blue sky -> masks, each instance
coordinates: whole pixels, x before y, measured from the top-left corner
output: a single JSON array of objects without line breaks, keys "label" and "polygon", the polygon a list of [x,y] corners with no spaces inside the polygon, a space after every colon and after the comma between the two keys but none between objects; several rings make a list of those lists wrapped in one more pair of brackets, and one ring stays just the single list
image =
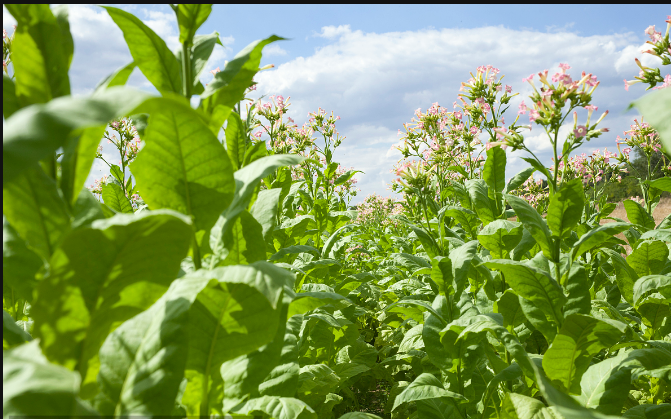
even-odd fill
[{"label": "blue sky", "polygon": [[[252,41],[274,34],[291,39],[267,46],[262,64],[275,64],[275,68],[257,75],[259,94],[278,94],[291,97],[290,115],[300,126],[307,118],[307,113],[320,107],[342,116],[336,127],[346,138],[336,156],[342,164],[366,172],[357,176],[362,193],[355,201],[370,193],[391,194],[386,188],[392,177],[389,171],[400,156],[389,148],[398,143],[397,130],[412,118],[415,108],[427,109],[435,101],[447,107],[457,98],[459,86],[478,65],[490,64],[500,69],[519,96],[512,103],[509,119],[513,121],[518,102],[530,93],[531,87],[520,79],[538,71],[556,69],[560,62],[573,66],[569,73],[592,72],[602,81],[592,99],[600,111],[611,110],[602,124],[612,131],[585,145],[581,151],[589,152],[597,148],[615,149],[615,136],[622,133],[637,115],[635,110],[624,112],[629,103],[645,93],[640,84],[624,91],[623,80],[638,75],[634,57],[656,66],[657,62],[639,51],[647,38],[643,31],[652,23],[664,33],[666,17],[671,11],[667,5],[554,5],[496,5],[215,5],[209,19],[199,33],[218,31],[226,48],[217,48],[207,68],[223,67],[225,62]],[[75,43],[75,55],[70,74],[74,94],[88,94],[103,77],[132,60],[121,34],[104,10],[95,6],[73,5],[70,9],[70,20]],[[171,49],[177,47],[178,32],[170,6],[121,5],[125,9],[134,13],[166,40]],[[548,144],[536,129],[525,137],[533,151],[550,162]],[[520,153],[509,154],[508,177],[525,167]],[[153,90],[137,70],[128,83],[133,86]],[[89,179],[99,178],[104,172],[104,164],[97,162]],[[3,27],[11,31],[12,18],[3,7]],[[211,74],[205,73],[204,82],[211,80]],[[113,152],[106,146],[104,154]]]}]

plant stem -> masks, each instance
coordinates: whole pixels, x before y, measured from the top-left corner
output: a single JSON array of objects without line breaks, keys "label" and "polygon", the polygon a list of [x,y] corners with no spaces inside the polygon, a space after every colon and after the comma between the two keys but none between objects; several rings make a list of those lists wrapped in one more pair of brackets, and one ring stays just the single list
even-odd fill
[{"label": "plant stem", "polygon": [[182,46],[182,73],[183,95],[190,101],[191,97],[192,79],[191,72],[191,68],[190,43],[187,41],[185,41]]}]

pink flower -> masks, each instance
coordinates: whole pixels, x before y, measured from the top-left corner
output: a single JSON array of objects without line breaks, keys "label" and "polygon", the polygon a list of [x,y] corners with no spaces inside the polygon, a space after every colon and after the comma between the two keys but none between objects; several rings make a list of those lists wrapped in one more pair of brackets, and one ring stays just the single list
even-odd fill
[{"label": "pink flower", "polygon": [[221,71],[219,67],[216,68],[216,69],[209,71],[214,75],[215,75],[219,72]]},{"label": "pink flower", "polygon": [[589,105],[584,107],[586,108],[585,109],[591,112],[593,111],[597,111],[598,109],[598,107],[593,105]]},{"label": "pink flower", "polygon": [[530,111],[530,122],[534,122],[536,119],[540,118],[540,115],[538,111],[534,109]]},{"label": "pink flower", "polygon": [[523,82],[531,82],[534,76],[534,74],[531,74],[529,77],[525,78],[522,79]]},{"label": "pink flower", "polygon": [[564,63],[560,63],[559,66],[562,70],[569,70],[571,68],[568,64]]},{"label": "pink flower", "polygon": [[512,87],[508,85],[506,85],[505,88],[506,93],[512,93]]},{"label": "pink flower", "polygon": [[462,113],[459,111],[455,111],[453,114],[455,118],[459,119],[460,121],[462,118]]},{"label": "pink flower", "polygon": [[519,106],[518,109],[518,114],[523,115],[521,114],[526,114],[526,113],[528,109],[524,101],[522,101]]},{"label": "pink flower", "polygon": [[577,126],[577,127],[573,132],[576,138],[580,138],[585,136],[587,134],[587,130],[585,126],[581,125],[579,126]]}]

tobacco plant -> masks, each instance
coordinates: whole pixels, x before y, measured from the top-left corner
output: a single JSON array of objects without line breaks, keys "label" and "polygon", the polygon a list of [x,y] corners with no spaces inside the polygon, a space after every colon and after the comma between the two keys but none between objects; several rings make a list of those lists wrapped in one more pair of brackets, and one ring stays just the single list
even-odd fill
[{"label": "tobacco plant", "polygon": [[[588,74],[573,82],[564,64],[551,83],[541,71],[542,88],[533,95],[532,123],[546,131],[555,156],[550,169],[532,153],[530,167],[506,181],[507,147],[526,150],[523,133],[532,126],[505,125],[505,111],[513,94],[490,65],[478,68],[451,112],[435,104],[406,128],[396,189],[405,192],[401,201],[373,196],[351,210],[355,169],[344,170],[333,156],[343,139],[334,127],[338,118],[318,109],[300,129],[288,116],[289,100],[277,95],[268,102],[248,100],[265,46],[282,38],[274,36],[249,44],[204,86],[200,78],[219,36],[196,34],[211,12],[211,5],[173,5],[179,29],[180,50],[174,52],[138,18],[118,8],[103,6],[123,33],[134,61],[110,74],[90,96],[71,97],[68,72],[74,49],[65,6],[5,5],[18,24],[4,55],[11,54],[13,77],[3,77],[3,416],[177,416],[292,418],[665,418],[671,410],[671,214],[657,224],[650,213],[661,191],[671,191],[670,178],[640,179],[649,192],[643,205],[625,200],[628,221],[608,219],[614,207],[605,202],[601,181],[616,179],[628,153],[595,155],[591,159],[569,156],[580,144],[607,131],[592,123],[591,96],[598,83]],[[664,146],[669,140],[669,88],[635,102]],[[115,143],[121,163],[107,162],[111,173],[93,193],[84,186],[103,139]],[[559,129],[577,106],[588,108],[587,122],[560,139]],[[137,68],[157,90],[157,96],[123,86]],[[199,106],[191,107],[191,96],[199,95]]]}]

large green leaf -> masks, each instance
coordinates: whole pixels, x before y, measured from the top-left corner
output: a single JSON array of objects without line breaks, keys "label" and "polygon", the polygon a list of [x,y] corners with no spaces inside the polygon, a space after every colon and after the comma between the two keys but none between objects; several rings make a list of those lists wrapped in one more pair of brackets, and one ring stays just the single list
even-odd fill
[{"label": "large green leaf", "polygon": [[206,21],[212,10],[212,4],[180,4],[175,7],[180,34],[179,42],[183,44],[185,43],[190,45],[199,27]]},{"label": "large green leaf", "polygon": [[650,230],[655,228],[655,222],[653,217],[647,213],[645,209],[638,203],[630,199],[624,201],[624,206],[628,219],[631,223],[636,225],[644,231]]},{"label": "large green leaf", "polygon": [[26,299],[30,304],[32,301],[32,292],[37,282],[35,276],[39,270],[43,265],[43,261],[37,253],[27,247],[25,242],[18,234],[3,215],[3,285],[8,286],[13,290],[12,297]]},{"label": "large green leaf", "polygon": [[294,276],[283,269],[265,262],[257,262],[247,266],[232,266],[220,268],[210,271],[200,270],[188,275],[210,279],[210,283],[198,296],[189,315],[189,353],[185,373],[188,383],[182,401],[189,415],[209,414],[217,412],[222,415],[223,385],[220,369],[224,362],[251,352],[268,343],[274,338],[279,324],[281,299],[283,287],[287,286],[293,288]]},{"label": "large green leaf", "polygon": [[318,419],[316,412],[311,407],[300,400],[294,398],[286,397],[263,396],[258,398],[252,399],[233,410],[234,413],[242,415],[255,416],[261,414],[267,414],[270,418],[279,419]]},{"label": "large green leaf", "polygon": [[162,95],[168,92],[177,93],[182,93],[181,70],[177,59],[160,37],[137,17],[123,10],[108,6],[101,6],[106,9],[112,19],[122,31],[134,62],[146,77]]},{"label": "large green leaf", "polygon": [[68,75],[69,61],[71,57],[71,51],[64,47],[63,37],[67,37],[70,33],[64,34],[56,18],[47,4],[7,4],[7,9],[17,21],[17,27],[12,44],[12,62],[16,79],[16,94],[21,105],[26,106],[32,104],[45,103],[54,98],[70,94],[70,84]]},{"label": "large green leaf", "polygon": [[616,415],[620,413],[629,392],[631,385],[631,370],[624,368],[619,368],[621,363],[627,358],[627,354],[623,351],[616,356],[606,359],[590,366],[581,378],[581,395],[577,398],[580,403],[589,408],[593,408],[602,413]]},{"label": "large green leaf", "polygon": [[223,45],[219,38],[219,33],[215,31],[211,34],[207,35],[195,35],[193,42],[191,62],[192,66],[192,74],[194,86],[198,85],[200,82],[199,78],[207,63],[213,51],[216,44]]},{"label": "large green leaf", "polygon": [[249,264],[257,261],[266,259],[266,250],[262,227],[250,213],[245,210],[239,214],[232,229],[228,232],[224,239],[226,246],[226,251],[219,254],[224,260],[219,263],[223,265],[244,264]]},{"label": "large green leaf", "polygon": [[65,368],[49,363],[41,352],[36,340],[8,350],[3,350],[3,418],[55,416],[66,418],[81,416],[89,416],[97,414],[78,399],[78,395],[80,380],[77,374]]},{"label": "large green leaf", "polygon": [[47,261],[56,249],[61,240],[70,228],[70,215],[65,202],[60,194],[55,182],[45,174],[41,167],[34,165],[31,170],[25,172],[20,176],[3,185],[3,214],[21,238],[25,240],[27,245]]},{"label": "large green leaf", "polygon": [[627,230],[631,227],[631,224],[622,222],[615,222],[602,225],[595,228],[582,235],[578,241],[573,246],[571,253],[572,260],[578,257],[594,248],[601,246],[605,242],[610,239],[615,235]]},{"label": "large green leaf", "polygon": [[295,395],[298,387],[299,374],[300,370],[298,362],[298,337],[302,324],[303,316],[299,315],[289,319],[286,323],[286,331],[284,337],[284,342],[278,364],[270,372],[259,386],[260,395],[268,396],[291,397]]},{"label": "large green leaf", "polygon": [[544,255],[550,260],[557,261],[558,255],[554,255],[552,244],[551,234],[546,222],[536,210],[522,198],[512,195],[504,195],[507,201],[513,209],[518,217],[518,221],[522,222],[526,228],[542,249]]},{"label": "large green leaf", "polygon": [[547,223],[554,236],[562,238],[566,236],[580,221],[584,207],[585,197],[582,183],[582,179],[575,179],[562,185],[556,193],[551,197],[547,212]]},{"label": "large green leaf", "polygon": [[667,153],[671,152],[671,121],[671,93],[668,89],[660,89],[644,96],[633,104],[639,109],[639,110],[649,124],[656,129],[659,134],[662,143]]},{"label": "large green leaf", "polygon": [[434,375],[427,373],[421,374],[395,398],[392,411],[394,411],[407,404],[413,402],[434,399],[446,399],[454,401],[465,401],[464,396],[444,389],[443,384]]},{"label": "large green leaf", "polygon": [[515,393],[508,393],[504,399],[502,404],[500,417],[503,419],[533,419],[554,418],[555,416],[552,410],[547,407],[540,401],[534,398]]},{"label": "large green leaf", "polygon": [[529,167],[524,169],[520,172],[511,178],[507,184],[503,192],[508,193],[518,188],[526,182],[536,169],[533,167]]},{"label": "large green leaf", "polygon": [[543,358],[543,369],[552,383],[564,391],[574,394],[580,394],[580,379],[589,366],[593,356],[603,349],[608,348],[616,343],[624,332],[626,325],[613,320],[599,319],[586,315],[574,313],[569,315]]},{"label": "large green leaf", "polygon": [[208,278],[182,278],[173,282],[167,292],[148,309],[124,323],[107,337],[100,350],[100,371],[98,375],[99,395],[96,399],[96,408],[102,415],[171,415],[183,379],[188,347],[188,312],[198,293],[207,285]]},{"label": "large green leaf", "polygon": [[144,211],[137,214],[119,214],[109,219],[95,221],[91,227],[75,230],[66,237],[51,259],[49,275],[39,282],[31,315],[35,319],[34,334],[41,339],[41,345],[46,356],[53,362],[79,371],[83,378],[83,391],[86,398],[93,395],[98,367],[97,353],[106,337],[123,322],[148,308],[164,293],[178,272],[181,261],[186,255],[192,234],[189,219],[171,211]]},{"label": "large green leaf", "polygon": [[246,131],[243,122],[237,112],[232,112],[228,118],[228,122],[225,131],[225,135],[227,150],[227,152],[236,171],[241,168],[243,164],[248,140]]},{"label": "large green leaf", "polygon": [[477,237],[480,244],[491,252],[492,257],[497,259],[504,258],[515,248],[522,238],[523,234],[523,225],[518,222],[514,222],[506,220],[495,220],[487,225],[479,232]]},{"label": "large green leaf", "polygon": [[233,177],[233,170],[228,156],[222,145],[193,110],[186,106],[165,109],[152,114],[144,137],[145,145],[131,165],[132,170],[144,200],[151,209],[167,208],[175,210],[192,217],[196,230],[209,230],[215,223],[219,215],[231,202],[235,188]]},{"label": "large green leaf", "polygon": [[669,249],[663,242],[656,240],[643,240],[638,245],[626,259],[627,264],[637,273],[639,277],[661,273],[666,264],[668,263]]},{"label": "large green leaf", "polygon": [[228,118],[234,106],[243,98],[245,90],[251,85],[254,75],[258,72],[261,59],[262,49],[267,45],[282,38],[274,35],[266,39],[253,42],[235,56],[225,67],[222,71],[216,74],[214,80],[208,84],[201,96],[201,102],[200,107],[208,114],[213,116],[210,127],[217,135],[223,124]]},{"label": "large green leaf", "polygon": [[455,294],[455,299],[458,299],[468,283],[468,273],[472,266],[473,260],[476,256],[478,241],[476,240],[471,240],[471,241],[459,247],[451,252],[449,256],[451,261],[452,269],[453,287]]},{"label": "large green leaf", "polygon": [[258,194],[256,199],[250,210],[251,215],[262,225],[264,241],[267,241],[272,233],[277,224],[280,197],[282,189],[276,187],[275,189],[261,190]]},{"label": "large green leaf", "polygon": [[561,288],[554,279],[545,272],[520,262],[509,260],[496,260],[484,263],[488,268],[500,270],[503,273],[505,280],[515,292],[515,293],[531,302],[538,308],[553,322],[558,326],[562,324],[563,317],[562,308],[567,300]]}]

